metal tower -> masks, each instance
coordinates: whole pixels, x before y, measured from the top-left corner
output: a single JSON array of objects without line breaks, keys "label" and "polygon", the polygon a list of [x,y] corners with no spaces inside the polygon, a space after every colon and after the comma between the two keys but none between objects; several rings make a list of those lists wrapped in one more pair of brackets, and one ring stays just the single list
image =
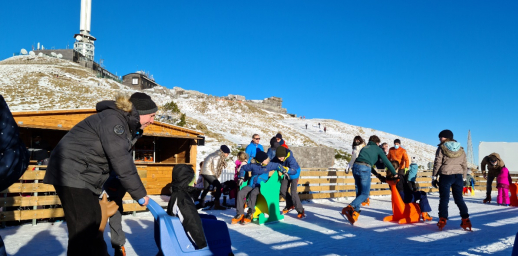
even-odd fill
[{"label": "metal tower", "polygon": [[467,157],[468,167],[474,167],[478,166],[475,164],[473,153],[473,146],[472,144],[471,133],[469,129],[468,134],[467,151]]},{"label": "metal tower", "polygon": [[90,29],[91,23],[91,4],[92,0],[81,0],[80,23],[80,33],[73,36],[77,40],[74,44],[74,50],[81,53],[87,61],[94,61],[94,52],[95,48],[94,46],[94,42],[97,39],[90,34],[91,28]]}]

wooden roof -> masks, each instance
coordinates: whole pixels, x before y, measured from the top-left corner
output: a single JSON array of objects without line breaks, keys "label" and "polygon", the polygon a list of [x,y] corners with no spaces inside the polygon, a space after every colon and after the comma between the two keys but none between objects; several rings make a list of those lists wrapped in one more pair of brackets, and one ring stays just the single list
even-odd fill
[{"label": "wooden roof", "polygon": [[[19,127],[26,128],[48,129],[55,130],[69,130],[82,120],[89,116],[97,113],[96,109],[73,109],[71,110],[61,110],[39,111],[17,112],[12,112],[13,116]],[[203,134],[199,132],[192,130],[160,122],[154,122],[153,124],[147,127],[144,131],[145,136],[167,137],[178,138],[190,138],[194,139]]]}]

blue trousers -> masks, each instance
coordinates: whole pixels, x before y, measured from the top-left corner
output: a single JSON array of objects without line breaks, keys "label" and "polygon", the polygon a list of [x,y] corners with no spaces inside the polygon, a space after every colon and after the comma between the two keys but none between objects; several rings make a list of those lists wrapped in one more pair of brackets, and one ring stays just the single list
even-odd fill
[{"label": "blue trousers", "polygon": [[428,201],[427,196],[427,194],[423,191],[418,191],[410,193],[405,194],[403,190],[400,190],[399,192],[402,199],[403,199],[404,203],[415,203],[419,200],[419,207],[420,205],[421,212],[431,212],[431,208]]},{"label": "blue trousers", "polygon": [[450,197],[450,187],[452,192],[455,203],[459,209],[461,218],[468,218],[469,216],[468,209],[463,199],[463,194],[462,196],[463,188],[463,174],[455,174],[453,175],[439,175],[439,191],[440,195],[439,210],[439,217],[448,218],[448,205]]},{"label": "blue trousers", "polygon": [[361,165],[354,163],[352,170],[353,176],[355,180],[355,184],[357,188],[357,197],[352,201],[350,205],[355,209],[358,213],[360,210],[361,203],[365,201],[369,196],[370,192],[371,180],[371,168],[365,165]]}]

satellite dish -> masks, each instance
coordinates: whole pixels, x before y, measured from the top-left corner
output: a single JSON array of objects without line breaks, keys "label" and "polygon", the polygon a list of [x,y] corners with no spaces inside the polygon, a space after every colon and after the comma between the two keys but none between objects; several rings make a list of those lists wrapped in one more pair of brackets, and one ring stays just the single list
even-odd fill
[{"label": "satellite dish", "polygon": [[29,54],[31,56],[35,56],[36,55],[34,51],[30,51]]},{"label": "satellite dish", "polygon": [[60,59],[64,56],[61,54],[57,54],[57,58]]},{"label": "satellite dish", "polygon": [[57,55],[55,52],[51,52],[51,56],[56,57]]},{"label": "satellite dish", "polygon": [[84,38],[80,35],[77,35],[76,38],[76,40],[80,41]]},{"label": "satellite dish", "polygon": [[27,50],[26,50],[22,48],[20,52],[22,55],[27,55],[28,54]]},{"label": "satellite dish", "polygon": [[40,52],[41,53],[38,53],[39,58],[40,57],[43,57],[44,55],[44,54]]}]

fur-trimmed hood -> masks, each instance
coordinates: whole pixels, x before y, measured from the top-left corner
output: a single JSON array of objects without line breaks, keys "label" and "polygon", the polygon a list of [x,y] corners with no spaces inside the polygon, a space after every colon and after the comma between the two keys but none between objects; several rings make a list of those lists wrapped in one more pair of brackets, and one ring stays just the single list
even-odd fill
[{"label": "fur-trimmed hood", "polygon": [[122,94],[117,94],[114,101],[109,100],[98,102],[96,106],[96,111],[101,112],[107,110],[115,110],[123,115],[126,119],[128,123],[130,129],[134,136],[139,131],[141,126],[140,121],[140,117],[138,113],[130,100],[129,96]]},{"label": "fur-trimmed hood", "polygon": [[463,155],[464,151],[464,149],[459,145],[461,144],[455,141],[449,141],[447,142],[440,145],[440,146],[446,156],[450,158],[457,158]]}]

